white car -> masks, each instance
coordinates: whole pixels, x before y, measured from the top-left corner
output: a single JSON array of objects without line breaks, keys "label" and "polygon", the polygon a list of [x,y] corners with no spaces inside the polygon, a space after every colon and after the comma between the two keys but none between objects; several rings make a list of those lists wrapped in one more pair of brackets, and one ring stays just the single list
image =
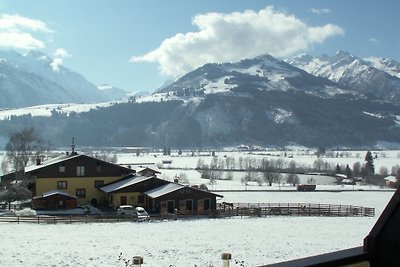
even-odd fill
[{"label": "white car", "polygon": [[133,216],[135,213],[135,209],[130,205],[122,205],[120,206],[119,206],[117,210],[117,214],[120,216]]},{"label": "white car", "polygon": [[142,207],[136,207],[134,210],[134,212],[133,217],[139,221],[149,220],[150,218],[150,217],[146,210]]}]

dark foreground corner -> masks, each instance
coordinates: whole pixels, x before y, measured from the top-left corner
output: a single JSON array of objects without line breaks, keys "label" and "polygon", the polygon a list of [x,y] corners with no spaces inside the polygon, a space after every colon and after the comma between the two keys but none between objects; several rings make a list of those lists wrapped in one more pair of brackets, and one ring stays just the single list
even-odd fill
[{"label": "dark foreground corner", "polygon": [[262,266],[259,267],[317,267],[315,266],[324,267],[396,267],[400,266],[400,189],[397,189],[393,196],[379,218],[367,237],[365,237],[363,246],[315,256],[306,258],[279,263]]}]

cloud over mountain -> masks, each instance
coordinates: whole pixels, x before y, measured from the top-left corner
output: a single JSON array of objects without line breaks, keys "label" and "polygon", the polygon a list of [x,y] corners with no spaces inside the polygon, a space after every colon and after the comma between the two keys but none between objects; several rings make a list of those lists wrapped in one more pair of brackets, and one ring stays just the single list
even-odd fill
[{"label": "cloud over mountain", "polygon": [[0,14],[0,47],[6,48],[19,49],[40,49],[45,47],[45,43],[36,36],[40,33],[51,33],[52,31],[47,25],[47,24],[39,20],[29,18],[16,15],[4,14]]},{"label": "cloud over mountain", "polygon": [[171,75],[182,74],[192,70],[206,63],[216,63],[237,61],[243,58],[250,58],[262,54],[268,53],[274,56],[283,57],[306,50],[312,45],[322,43],[328,38],[344,34],[344,30],[337,25],[329,24],[318,26],[311,26],[294,16],[275,10],[272,5],[258,11],[250,10],[226,14],[222,13],[213,13],[199,14],[193,18],[192,23],[198,30],[194,32],[180,33],[163,41],[159,47],[149,53],[131,58],[131,62],[157,62],[163,74]]}]

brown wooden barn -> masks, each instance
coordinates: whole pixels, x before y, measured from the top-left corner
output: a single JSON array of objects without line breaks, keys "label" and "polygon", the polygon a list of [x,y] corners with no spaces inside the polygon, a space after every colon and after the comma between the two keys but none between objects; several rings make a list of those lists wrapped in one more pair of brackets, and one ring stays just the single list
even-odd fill
[{"label": "brown wooden barn", "polygon": [[52,190],[44,193],[42,195],[34,197],[32,200],[33,207],[36,209],[45,209],[49,210],[64,209],[72,209],[77,207],[78,206],[78,202],[77,201],[78,197],[74,196],[71,195],[65,192],[56,190]]},{"label": "brown wooden barn", "polygon": [[216,199],[223,196],[211,192],[192,187],[170,182],[153,176],[149,177],[145,176],[130,175],[120,180],[99,188],[104,192],[107,193],[109,202],[114,204],[115,207],[128,204],[134,206],[141,206],[153,213],[173,213],[177,212],[180,214],[202,214],[211,212],[216,210]]},{"label": "brown wooden barn", "polygon": [[150,190],[143,193],[148,197],[148,207],[149,209],[161,214],[168,213],[174,213],[175,211],[179,214],[207,214],[216,210],[216,198],[223,196],[196,188],[175,183],[169,183]]}]

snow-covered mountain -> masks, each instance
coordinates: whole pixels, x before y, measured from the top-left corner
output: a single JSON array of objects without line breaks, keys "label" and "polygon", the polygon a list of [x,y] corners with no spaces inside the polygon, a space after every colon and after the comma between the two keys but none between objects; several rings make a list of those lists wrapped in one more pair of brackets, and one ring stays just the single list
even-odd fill
[{"label": "snow-covered mountain", "polygon": [[0,108],[4,108],[23,107],[44,104],[67,103],[79,103],[100,102],[110,100],[109,96],[100,90],[93,84],[88,81],[80,74],[55,63],[54,59],[39,51],[31,51],[24,55],[18,53],[14,51],[6,51],[0,50],[0,96]]},{"label": "snow-covered mountain", "polygon": [[[299,68],[303,69],[313,75],[326,78],[349,90],[351,90],[358,94],[370,97],[370,96],[396,104],[400,104],[400,78],[393,75],[396,70],[397,65],[389,61],[379,61],[379,66],[377,62],[372,63],[357,57],[347,52],[339,51],[333,56],[323,55],[318,57],[314,57],[304,54],[285,60],[288,63]],[[391,68],[391,72],[387,71]]]},{"label": "snow-covered mountain", "polygon": [[[11,114],[4,114],[4,119],[0,121],[0,135],[7,136],[11,130],[23,127],[28,123],[41,129],[46,138],[56,145],[61,145],[72,136],[77,137],[82,145],[95,146],[138,146],[188,148],[200,148],[246,144],[257,145],[284,145],[292,143],[308,146],[372,146],[380,142],[400,144],[400,105],[391,96],[390,101],[384,101],[385,93],[399,90],[395,85],[398,78],[374,67],[366,61],[342,52],[334,57],[325,56],[317,58],[305,55],[295,58],[297,67],[268,55],[243,60],[235,63],[207,64],[185,75],[150,95],[132,95],[130,100],[80,113],[68,113],[67,107],[56,108],[54,112],[46,113],[52,118],[25,116],[17,119]],[[44,83],[44,78],[33,73],[29,86],[35,81]],[[380,100],[369,96],[374,89],[383,95]],[[375,88],[371,87],[371,82],[376,82]],[[106,89],[111,87],[106,85],[99,89]],[[51,82],[53,86],[58,86],[62,89],[57,83]],[[9,68],[15,68],[7,64],[3,64]],[[29,75],[26,71],[20,74]]]},{"label": "snow-covered mountain", "polygon": [[400,63],[392,59],[380,57],[369,57],[363,59],[368,62],[374,67],[377,69],[384,71],[393,76],[400,78]]},{"label": "snow-covered mountain", "polygon": [[97,88],[101,91],[103,95],[106,95],[109,99],[116,100],[123,99],[128,97],[128,92],[124,90],[113,86],[108,84],[103,84],[97,87]]},{"label": "snow-covered mountain", "polygon": [[236,63],[212,64],[207,64],[185,75],[173,83],[160,89],[155,93],[170,92],[179,95],[198,95],[214,93],[227,93],[239,90],[247,90],[245,89],[270,91],[271,90],[299,90],[314,95],[318,95],[322,97],[330,96],[349,92],[327,79],[311,75],[305,71],[273,57],[269,55],[264,55],[251,59],[246,59]]}]

